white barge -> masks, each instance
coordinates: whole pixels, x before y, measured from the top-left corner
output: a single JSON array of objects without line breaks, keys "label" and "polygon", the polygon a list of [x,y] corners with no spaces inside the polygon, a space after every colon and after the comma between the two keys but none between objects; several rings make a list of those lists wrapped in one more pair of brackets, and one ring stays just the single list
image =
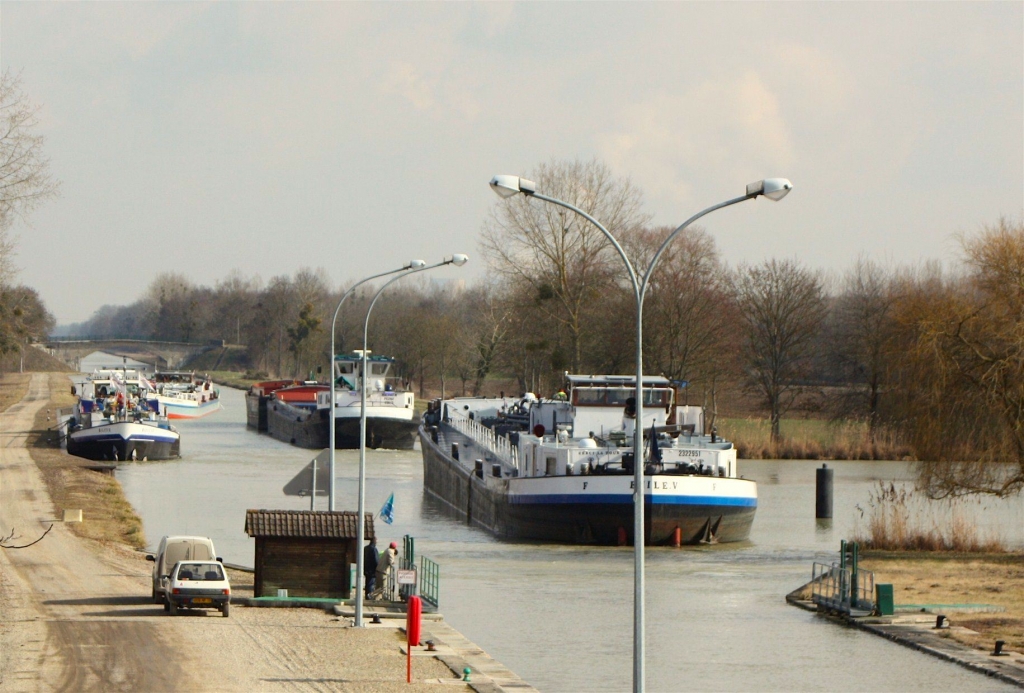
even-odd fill
[{"label": "white barge", "polygon": [[[433,402],[420,429],[426,491],[442,501],[460,517],[503,538],[539,540],[577,544],[633,544],[634,467],[632,437],[636,423],[633,376],[567,376],[567,395],[555,400],[458,398]],[[735,447],[714,435],[704,435],[703,411],[698,407],[678,406],[675,389],[665,377],[644,377],[645,485],[645,544],[650,545],[748,540],[757,504],[756,483],[737,476]]]}]

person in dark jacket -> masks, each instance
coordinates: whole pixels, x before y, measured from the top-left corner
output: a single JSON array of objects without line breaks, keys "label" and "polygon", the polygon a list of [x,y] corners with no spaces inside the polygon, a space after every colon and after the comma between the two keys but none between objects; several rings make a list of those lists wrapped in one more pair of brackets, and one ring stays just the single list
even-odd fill
[{"label": "person in dark jacket", "polygon": [[375,538],[371,538],[369,544],[364,549],[363,565],[364,587],[365,598],[369,598],[371,593],[374,591],[376,570],[378,565],[378,555]]}]

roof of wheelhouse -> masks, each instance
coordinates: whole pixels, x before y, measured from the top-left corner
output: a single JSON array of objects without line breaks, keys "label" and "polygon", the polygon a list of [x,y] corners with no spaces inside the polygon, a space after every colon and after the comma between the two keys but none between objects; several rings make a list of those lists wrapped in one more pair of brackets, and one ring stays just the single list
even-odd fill
[{"label": "roof of wheelhouse", "polygon": [[[566,380],[571,386],[590,385],[635,386],[636,379],[634,375],[576,375],[566,374]],[[643,384],[646,386],[666,386],[670,385],[670,381],[663,376],[643,375]]]}]

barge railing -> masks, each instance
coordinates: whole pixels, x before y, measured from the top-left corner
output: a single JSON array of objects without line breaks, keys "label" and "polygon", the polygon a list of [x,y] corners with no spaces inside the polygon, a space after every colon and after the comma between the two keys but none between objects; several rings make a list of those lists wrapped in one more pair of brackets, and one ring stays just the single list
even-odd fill
[{"label": "barge railing", "polygon": [[518,470],[518,446],[512,444],[507,437],[498,435],[491,429],[475,421],[458,415],[450,416],[448,424],[494,454],[503,462]]}]

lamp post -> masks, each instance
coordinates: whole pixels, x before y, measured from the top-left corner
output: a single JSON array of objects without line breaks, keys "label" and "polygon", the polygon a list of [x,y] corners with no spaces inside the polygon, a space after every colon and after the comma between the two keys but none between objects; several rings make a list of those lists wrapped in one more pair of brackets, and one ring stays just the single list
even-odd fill
[{"label": "lamp post", "polygon": [[367,362],[368,328],[370,316],[377,300],[389,285],[411,274],[429,270],[451,264],[462,267],[468,260],[468,256],[463,254],[455,254],[441,262],[428,266],[422,265],[408,269],[389,280],[377,291],[368,307],[364,323],[364,336],[361,362],[360,387],[361,394],[360,415],[360,446],[358,488],[356,593],[355,618],[354,626],[362,628],[363,604],[363,584],[365,517],[366,418],[366,396],[367,380],[366,376]]},{"label": "lamp post", "polygon": [[[378,278],[410,270],[424,267],[426,263],[422,260],[412,260],[406,266],[371,276],[358,281],[343,294],[338,304],[332,321],[330,359],[328,371],[330,382],[329,450],[329,500],[328,507],[329,511],[335,511],[335,449],[336,433],[335,429],[336,401],[334,369],[335,355],[335,336],[337,317],[343,304],[355,291],[360,285]],[[317,489],[313,488],[313,498],[315,499]]]},{"label": "lamp post", "polygon": [[633,442],[634,468],[634,617],[633,689],[635,693],[643,692],[645,686],[644,585],[644,548],[645,544],[643,434],[643,400],[642,315],[643,303],[652,274],[664,251],[677,235],[698,219],[716,210],[762,195],[776,201],[780,200],[793,188],[789,180],[778,178],[766,179],[747,185],[745,194],[707,208],[691,217],[670,234],[655,253],[645,274],[641,279],[620,244],[606,228],[589,214],[569,203],[538,193],[534,182],[512,175],[496,175],[489,183],[499,197],[507,198],[520,193],[566,208],[585,218],[601,231],[613,246],[625,265],[629,276],[636,303],[635,397],[636,401],[636,420]]}]

